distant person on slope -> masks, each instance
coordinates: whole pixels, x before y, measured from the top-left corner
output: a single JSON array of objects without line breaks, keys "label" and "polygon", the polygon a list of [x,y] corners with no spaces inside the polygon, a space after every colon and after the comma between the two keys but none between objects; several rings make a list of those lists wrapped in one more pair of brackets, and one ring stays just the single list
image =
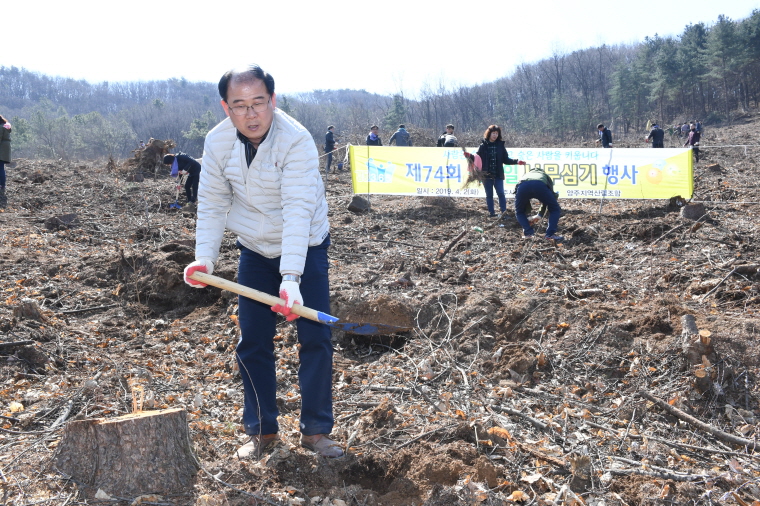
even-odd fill
[{"label": "distant person on slope", "polygon": [[437,147],[458,147],[458,141],[454,134],[455,128],[453,124],[447,124],[446,129],[437,140]]},{"label": "distant person on slope", "polygon": [[[501,129],[496,125],[490,125],[484,133],[483,138],[476,154],[480,157],[484,178],[483,183],[486,193],[486,202],[490,217],[496,217],[493,194],[495,189],[498,197],[499,205],[502,216],[506,210],[506,198],[504,192],[504,182],[505,178],[504,165],[525,165],[524,161],[509,158],[501,133]],[[464,150],[464,156],[469,159],[474,159],[473,155]]]},{"label": "distant person on slope", "polygon": [[599,123],[597,127],[598,131],[599,138],[595,141],[597,144],[601,143],[603,148],[612,148],[612,135],[610,130],[606,128],[603,124]]},{"label": "distant person on slope", "polygon": [[396,146],[402,147],[403,146],[412,146],[411,135],[407,131],[404,124],[398,125],[398,130],[393,134],[389,140],[388,144],[392,145],[395,140]]},{"label": "distant person on slope", "polygon": [[658,126],[657,122],[654,122],[652,126],[651,130],[649,134],[645,140],[647,143],[651,140],[653,148],[664,148],[664,141],[665,133],[663,129]]},{"label": "distant person on slope", "polygon": [[683,147],[691,147],[696,163],[699,161],[699,144],[701,137],[701,133],[696,130],[696,125],[691,125],[690,132],[688,137]]},{"label": "distant person on slope", "polygon": [[172,166],[172,174],[174,174],[175,164],[179,174],[187,174],[188,176],[185,182],[185,191],[188,204],[197,204],[198,189],[201,170],[201,164],[194,158],[182,152],[164,155],[163,164]]},{"label": "distant person on slope", "polygon": [[382,146],[382,141],[378,134],[380,128],[376,125],[371,126],[370,132],[366,139],[366,145],[371,146]]},{"label": "distant person on slope", "polygon": [[325,141],[324,150],[326,154],[326,158],[325,173],[329,173],[333,158],[333,151],[335,150],[335,146],[336,142],[334,134],[334,127],[335,126],[331,125],[327,127],[327,132],[325,136]]},{"label": "distant person on slope", "polygon": [[5,163],[10,163],[12,159],[11,156],[11,124],[0,114],[0,193],[5,193],[6,181]]}]

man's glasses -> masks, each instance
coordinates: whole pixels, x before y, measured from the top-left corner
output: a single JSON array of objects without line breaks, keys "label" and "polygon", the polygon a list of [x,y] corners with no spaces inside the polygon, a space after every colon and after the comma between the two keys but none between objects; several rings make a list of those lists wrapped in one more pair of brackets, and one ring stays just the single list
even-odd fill
[{"label": "man's glasses", "polygon": [[258,114],[266,111],[271,100],[271,96],[266,102],[257,102],[250,106],[242,105],[228,106],[234,115],[239,116],[243,116],[247,114],[249,109]]}]

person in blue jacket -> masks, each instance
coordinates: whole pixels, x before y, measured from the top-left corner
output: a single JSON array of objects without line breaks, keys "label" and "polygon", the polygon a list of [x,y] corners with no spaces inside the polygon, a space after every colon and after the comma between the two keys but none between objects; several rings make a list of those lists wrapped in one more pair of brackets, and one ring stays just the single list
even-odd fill
[{"label": "person in blue jacket", "polygon": [[[558,194],[554,192],[553,179],[540,167],[534,167],[521,177],[515,191],[515,212],[518,223],[522,226],[525,239],[535,237],[535,231],[532,226],[543,213],[548,209],[549,215],[548,225],[545,234],[545,239],[559,242],[565,239],[561,236],[556,235],[561,209],[558,202]],[[539,200],[544,206],[536,217],[528,218],[525,211],[531,209],[530,202],[532,198]]]}]

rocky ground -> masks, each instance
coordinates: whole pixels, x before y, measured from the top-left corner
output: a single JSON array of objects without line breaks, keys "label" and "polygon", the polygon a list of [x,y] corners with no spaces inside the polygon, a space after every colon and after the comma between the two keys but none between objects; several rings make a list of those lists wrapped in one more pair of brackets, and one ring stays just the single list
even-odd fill
[{"label": "rocky ground", "polygon": [[[246,439],[239,426],[243,391],[234,358],[237,298],[217,289],[192,290],[181,281],[182,268],[193,259],[194,211],[172,209],[174,184],[166,177],[130,183],[114,164],[19,160],[9,172],[7,200],[0,212],[0,474],[5,504],[82,504],[94,492],[63,478],[52,460],[67,421],[127,414],[142,388],[145,409],[186,408],[192,440],[201,468],[194,487],[177,496],[142,499],[153,504],[455,505],[460,504],[760,504],[760,461],[752,449],[758,434],[760,299],[758,276],[758,148],[707,148],[695,171],[694,215],[683,217],[683,202],[564,200],[560,231],[568,239],[562,245],[524,240],[513,218],[500,224],[487,218],[484,201],[372,196],[370,212],[355,215],[346,208],[352,197],[348,174],[329,175],[327,183],[332,228],[331,267],[332,313],[346,320],[361,319],[411,327],[393,336],[357,336],[334,331],[335,438],[349,448],[346,457],[328,462],[298,446],[297,343],[293,325],[282,320],[276,339],[282,443],[261,461],[239,460],[232,453]],[[729,127],[709,127],[703,145],[760,144],[755,112]],[[227,235],[215,275],[235,279],[234,237]]]}]

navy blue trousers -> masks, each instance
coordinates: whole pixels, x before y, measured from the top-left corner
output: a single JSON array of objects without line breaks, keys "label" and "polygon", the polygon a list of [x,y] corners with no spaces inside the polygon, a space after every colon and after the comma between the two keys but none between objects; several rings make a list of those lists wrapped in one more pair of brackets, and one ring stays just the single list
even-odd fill
[{"label": "navy blue trousers", "polygon": [[195,202],[197,201],[199,182],[199,174],[188,174],[188,177],[184,187],[185,189],[187,200],[189,202]]},{"label": "navy blue trousers", "polygon": [[0,161],[0,188],[4,188],[6,185],[6,178],[5,163],[4,161]]},{"label": "navy blue trousers", "polygon": [[504,190],[504,181],[499,179],[485,178],[483,182],[486,193],[486,201],[489,213],[493,216],[495,214],[493,193],[495,188],[498,198],[500,212],[504,212],[506,209],[506,200]]},{"label": "navy blue trousers", "polygon": [[[277,387],[273,338],[276,332],[277,313],[271,311],[271,306],[240,296],[239,301],[239,322],[241,330],[241,338],[237,346],[237,358],[244,387],[245,399],[243,421],[245,432],[250,435],[261,434],[272,434],[278,432],[276,394]],[[300,430],[304,435],[330,434],[334,421],[332,407],[332,348],[330,327],[301,317],[295,320],[298,333],[300,366],[298,372],[301,400]],[[300,289],[304,306],[326,313],[330,313],[327,249],[330,242],[329,235],[321,245],[308,248]],[[238,273],[238,283],[277,296],[282,279],[279,271],[280,257],[269,259],[238,244],[241,251]]]},{"label": "navy blue trousers", "polygon": [[524,209],[529,207],[530,199],[534,198],[546,205],[549,213],[548,227],[545,236],[551,236],[556,233],[561,210],[556,197],[550,189],[543,181],[537,180],[529,180],[519,183],[515,196],[515,212],[517,221],[522,227],[525,235],[534,235],[535,231],[529,223]]}]

